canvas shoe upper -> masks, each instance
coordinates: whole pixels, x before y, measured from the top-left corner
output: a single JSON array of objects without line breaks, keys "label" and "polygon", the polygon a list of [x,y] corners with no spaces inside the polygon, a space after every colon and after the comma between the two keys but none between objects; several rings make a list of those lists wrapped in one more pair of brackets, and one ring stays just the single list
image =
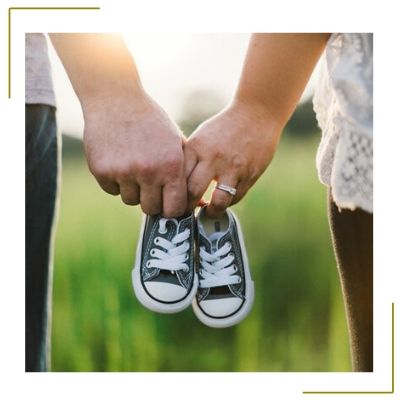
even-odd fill
[{"label": "canvas shoe upper", "polygon": [[240,322],[250,311],[254,296],[254,284],[251,279],[247,256],[240,226],[236,216],[228,208],[223,217],[216,219],[207,218],[204,207],[199,212],[197,219],[198,271],[199,277],[199,287],[196,297],[193,301],[193,309],[198,318],[208,326],[217,327],[226,327]]},{"label": "canvas shoe upper", "polygon": [[164,218],[160,215],[154,216],[145,216],[142,226],[141,239],[138,245],[135,267],[133,271],[133,285],[136,296],[143,305],[154,311],[167,313],[180,311],[189,305],[195,293],[197,286],[197,279],[195,275],[194,258],[194,235],[195,219],[193,214],[182,218]]}]

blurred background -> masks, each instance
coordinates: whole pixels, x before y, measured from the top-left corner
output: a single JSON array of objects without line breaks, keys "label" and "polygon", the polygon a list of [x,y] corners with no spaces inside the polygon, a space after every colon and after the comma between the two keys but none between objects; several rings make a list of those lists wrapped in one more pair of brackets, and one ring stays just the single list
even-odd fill
[{"label": "blurred background", "polygon": [[[152,313],[140,305],[134,296],[131,284],[131,273],[141,220],[140,208],[126,206],[119,199],[103,192],[87,169],[82,147],[83,120],[79,104],[57,57],[51,48],[51,56],[58,107],[59,126],[63,135],[61,198],[55,250],[52,370],[57,371],[351,371],[350,359],[344,311],[326,215],[326,188],[318,182],[315,164],[315,155],[320,136],[311,104],[315,73],[312,78],[295,113],[285,129],[280,146],[272,164],[249,193],[234,209],[242,224],[256,290],[255,304],[251,314],[237,326],[221,330],[207,328],[195,318],[190,308],[178,314],[166,315]],[[134,34],[126,33],[124,37],[135,58],[145,89],[172,115],[187,136],[204,120],[222,109],[234,93],[250,34]]]}]

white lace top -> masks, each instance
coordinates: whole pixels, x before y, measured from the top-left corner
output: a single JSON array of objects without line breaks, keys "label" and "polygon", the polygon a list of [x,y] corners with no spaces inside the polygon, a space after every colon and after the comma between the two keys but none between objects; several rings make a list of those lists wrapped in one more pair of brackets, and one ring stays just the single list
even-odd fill
[{"label": "white lace top", "polygon": [[331,35],[322,59],[321,72],[314,96],[314,107],[319,125],[322,130],[322,138],[316,157],[318,173],[321,182],[331,187],[333,198],[338,207],[351,209],[360,208],[369,212],[373,212],[373,34],[363,33],[337,33]]}]

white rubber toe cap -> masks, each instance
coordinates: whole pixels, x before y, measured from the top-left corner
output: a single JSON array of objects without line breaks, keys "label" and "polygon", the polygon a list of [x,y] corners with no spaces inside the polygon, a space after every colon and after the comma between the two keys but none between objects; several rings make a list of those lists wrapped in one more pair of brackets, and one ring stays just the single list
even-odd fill
[{"label": "white rubber toe cap", "polygon": [[181,286],[173,284],[162,282],[144,282],[144,285],[149,294],[156,299],[160,301],[167,302],[172,302],[180,300],[184,297],[187,293],[186,289]]},{"label": "white rubber toe cap", "polygon": [[239,298],[235,297],[236,298],[228,298],[208,300],[201,301],[199,305],[204,312],[209,315],[213,317],[223,317],[228,316],[232,314],[239,309],[243,301]]}]

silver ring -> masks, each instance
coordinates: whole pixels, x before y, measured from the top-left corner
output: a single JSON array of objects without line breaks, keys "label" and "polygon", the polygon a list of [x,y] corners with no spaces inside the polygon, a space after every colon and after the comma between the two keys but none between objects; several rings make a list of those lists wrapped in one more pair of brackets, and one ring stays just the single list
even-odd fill
[{"label": "silver ring", "polygon": [[233,196],[235,195],[237,191],[236,188],[234,188],[230,186],[220,183],[217,183],[216,188],[226,192]]}]

